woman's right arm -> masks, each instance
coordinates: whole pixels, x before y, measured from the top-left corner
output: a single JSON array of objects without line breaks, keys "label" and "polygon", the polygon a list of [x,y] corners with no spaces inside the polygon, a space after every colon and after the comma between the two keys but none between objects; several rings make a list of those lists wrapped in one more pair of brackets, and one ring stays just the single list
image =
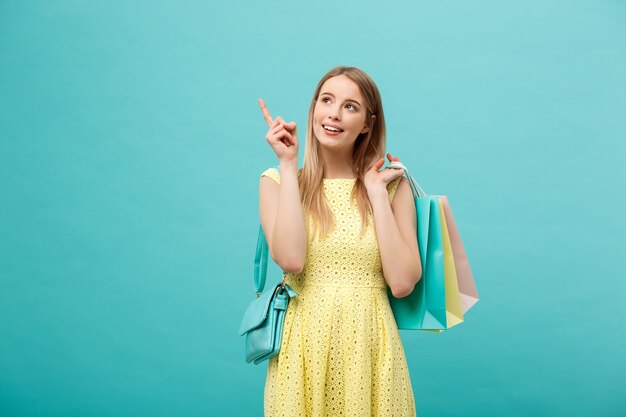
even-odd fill
[{"label": "woman's right arm", "polygon": [[265,138],[276,154],[280,162],[280,185],[266,176],[261,176],[260,187],[260,211],[261,223],[268,245],[272,259],[286,272],[293,273],[300,273],[304,267],[306,255],[306,240],[303,216],[301,207],[299,186],[297,178],[298,166],[298,152],[299,146],[296,122],[287,123],[279,115],[273,120],[263,100],[259,98],[258,101],[269,129]]},{"label": "woman's right arm", "polygon": [[272,259],[286,272],[293,273],[300,273],[304,266],[306,254],[306,241],[304,221],[300,199],[300,193],[297,176],[297,159],[286,161],[280,161],[280,185],[267,176],[262,176],[260,182],[260,213],[261,223],[268,245]]}]

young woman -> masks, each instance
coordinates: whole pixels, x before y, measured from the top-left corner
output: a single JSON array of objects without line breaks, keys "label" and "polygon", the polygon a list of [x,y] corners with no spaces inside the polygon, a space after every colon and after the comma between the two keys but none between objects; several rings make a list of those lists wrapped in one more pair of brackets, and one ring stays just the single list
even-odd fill
[{"label": "young woman", "polygon": [[[269,360],[264,395],[265,416],[416,416],[415,403],[403,346],[387,295],[388,286],[395,297],[404,297],[411,293],[422,274],[416,234],[416,211],[410,187],[401,169],[380,169],[385,161],[385,122],[380,94],[373,80],[359,68],[341,66],[332,69],[320,80],[313,95],[309,111],[303,167],[298,169],[299,144],[296,123],[283,120],[280,116],[273,119],[262,99],[258,100],[269,128],[265,138],[278,157],[280,171],[270,167],[260,175],[260,211],[261,223],[272,258],[286,273],[286,281],[299,295],[291,299],[285,317],[280,353]],[[398,157],[387,154],[389,161],[399,161]]]}]

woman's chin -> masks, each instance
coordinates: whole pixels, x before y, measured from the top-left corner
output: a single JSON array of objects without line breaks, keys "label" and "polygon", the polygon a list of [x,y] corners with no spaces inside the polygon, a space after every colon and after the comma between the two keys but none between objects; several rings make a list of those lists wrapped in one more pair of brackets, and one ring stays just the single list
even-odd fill
[{"label": "woman's chin", "polygon": [[342,146],[342,142],[341,141],[333,140],[333,138],[324,137],[320,139],[318,137],[318,141],[322,147],[335,148]]},{"label": "woman's chin", "polygon": [[331,146],[337,144],[345,143],[346,141],[346,136],[343,134],[346,132],[341,132],[341,134],[337,135],[328,135],[323,132],[319,135],[315,135],[321,143],[325,143],[331,145]]}]

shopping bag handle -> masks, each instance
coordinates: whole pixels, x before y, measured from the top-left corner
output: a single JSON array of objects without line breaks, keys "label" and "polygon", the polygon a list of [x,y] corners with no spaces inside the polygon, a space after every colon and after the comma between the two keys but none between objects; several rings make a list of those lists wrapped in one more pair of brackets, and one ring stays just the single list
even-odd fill
[{"label": "shopping bag handle", "polygon": [[398,161],[394,161],[389,164],[387,168],[397,168],[404,169],[406,175],[410,185],[414,198],[423,197],[427,195],[417,182],[409,172],[408,168]]}]

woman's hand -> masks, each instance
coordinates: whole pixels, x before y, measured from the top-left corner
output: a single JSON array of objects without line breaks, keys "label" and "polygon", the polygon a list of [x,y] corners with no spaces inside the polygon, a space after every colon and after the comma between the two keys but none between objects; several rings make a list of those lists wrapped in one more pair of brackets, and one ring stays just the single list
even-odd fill
[{"label": "woman's hand", "polygon": [[295,121],[287,123],[279,116],[273,120],[263,100],[259,98],[258,101],[269,129],[266,135],[266,140],[272,147],[280,162],[297,161],[299,144],[298,146],[297,129]]},{"label": "woman's hand", "polygon": [[[384,165],[384,157],[377,160],[369,170],[365,173],[363,181],[369,195],[371,196],[377,193],[382,193],[387,194],[387,186],[390,182],[404,174],[404,170],[400,168],[388,168],[379,172],[379,169]],[[400,162],[399,157],[393,157],[389,152],[387,155],[390,163],[394,161]]]}]

